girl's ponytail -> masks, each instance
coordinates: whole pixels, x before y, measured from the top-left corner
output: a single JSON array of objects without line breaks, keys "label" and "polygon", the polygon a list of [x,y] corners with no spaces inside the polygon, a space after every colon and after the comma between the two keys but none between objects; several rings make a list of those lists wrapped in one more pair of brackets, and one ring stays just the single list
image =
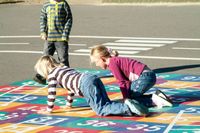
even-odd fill
[{"label": "girl's ponytail", "polygon": [[114,50],[110,48],[107,48],[107,50],[110,54],[112,56],[118,56],[119,55],[118,51]]},{"label": "girl's ponytail", "polygon": [[98,58],[103,57],[108,58],[112,56],[117,56],[120,54],[115,50],[110,49],[112,48],[107,48],[106,46],[102,45],[97,45],[93,47],[92,48],[90,52],[90,56],[91,62],[94,62],[96,58]]}]

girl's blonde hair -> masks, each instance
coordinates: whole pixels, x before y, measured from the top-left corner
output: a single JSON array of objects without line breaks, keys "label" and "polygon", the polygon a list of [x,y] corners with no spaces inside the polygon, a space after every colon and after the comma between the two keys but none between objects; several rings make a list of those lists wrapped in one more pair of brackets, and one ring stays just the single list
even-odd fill
[{"label": "girl's blonde hair", "polygon": [[93,58],[92,60],[93,56],[94,58],[98,58],[102,57],[107,58],[113,56],[117,56],[120,54],[115,50],[110,49],[112,48],[108,48],[102,45],[98,45],[94,46],[91,50],[90,54],[91,60],[91,62],[93,62]]},{"label": "girl's blonde hair", "polygon": [[36,72],[42,76],[46,78],[47,78],[49,73],[56,67],[61,66],[63,66],[63,64],[61,64],[57,63],[57,62],[53,57],[49,55],[45,55],[45,56],[40,57],[36,63],[34,69],[35,67]]}]

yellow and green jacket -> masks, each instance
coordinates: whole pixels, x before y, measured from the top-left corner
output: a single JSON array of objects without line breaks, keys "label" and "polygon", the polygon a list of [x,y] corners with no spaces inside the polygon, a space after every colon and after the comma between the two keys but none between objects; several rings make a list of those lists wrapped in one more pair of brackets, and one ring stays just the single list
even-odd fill
[{"label": "yellow and green jacket", "polygon": [[40,29],[41,35],[44,34],[47,36],[47,40],[50,41],[68,41],[70,32],[71,30],[73,20],[71,11],[70,7],[66,1],[67,0],[60,0],[58,1],[54,0],[50,0],[44,4],[42,10],[41,9],[40,24]]}]

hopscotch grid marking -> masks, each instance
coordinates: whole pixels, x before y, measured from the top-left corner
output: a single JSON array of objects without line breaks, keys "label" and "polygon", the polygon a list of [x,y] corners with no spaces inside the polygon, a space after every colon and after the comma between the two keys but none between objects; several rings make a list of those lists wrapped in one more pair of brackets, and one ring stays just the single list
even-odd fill
[{"label": "hopscotch grid marking", "polygon": [[[200,125],[191,125],[185,124],[181,124],[181,126],[186,126],[193,127],[200,126]],[[198,120],[197,122],[199,122]],[[176,130],[175,128],[174,130]],[[172,130],[172,129],[171,128],[171,130]]]},{"label": "hopscotch grid marking", "polygon": [[20,99],[30,95],[38,92],[38,90],[41,90],[47,87],[47,84],[46,86],[38,88],[34,91],[32,93],[28,93],[28,94],[22,96],[12,100],[6,103],[1,105],[1,106],[5,106],[9,105],[9,104],[14,102]]},{"label": "hopscotch grid marking", "polygon": [[[38,88],[37,89],[37,90],[36,90],[31,93],[24,95],[21,97],[15,99],[5,104],[1,105],[2,106],[6,106],[15,101],[22,98],[35,93],[39,91],[38,90],[41,90],[47,87],[47,84],[46,86]],[[38,126],[34,128],[31,129],[31,131],[37,129],[51,125],[52,124],[43,124],[45,125]],[[13,125],[15,126],[16,124],[16,126],[20,124],[24,124],[28,123],[26,122],[29,121],[28,119],[27,121],[19,122],[21,123],[13,124],[6,127],[9,127]],[[12,90],[13,91],[8,91],[11,92],[16,90],[20,90],[18,89],[21,88],[28,85],[29,84],[24,84],[26,85],[23,85],[17,88]],[[28,131],[26,131],[19,131],[19,133],[24,133]],[[5,95],[5,93],[2,94]],[[6,93],[8,93],[7,91]],[[2,96],[1,94],[0,96]],[[4,128],[6,128],[5,126]],[[3,131],[5,131],[4,129]],[[17,131],[16,133],[18,133]]]},{"label": "hopscotch grid marking", "polygon": [[11,90],[4,93],[0,94],[0,97],[11,92],[13,92],[17,90],[19,90],[26,86],[26,85],[27,84],[23,85]]},{"label": "hopscotch grid marking", "polygon": [[174,126],[176,122],[181,116],[184,112],[184,110],[181,110],[175,118],[174,120],[173,118],[173,120],[168,126],[165,130],[164,133],[168,133],[172,128]]},{"label": "hopscotch grid marking", "polygon": [[[41,127],[50,125],[51,124],[47,124],[40,126],[34,128],[37,129],[41,128]],[[21,121],[22,124],[30,120],[27,120],[22,123]],[[192,114],[197,114],[195,113],[191,113]],[[170,129],[173,130],[177,130],[175,129]],[[23,132],[18,132],[21,133]],[[185,113],[187,113],[186,111]],[[188,126],[190,126],[189,124]],[[188,130],[187,128],[186,130]],[[187,116],[187,118],[188,118],[188,117]],[[38,128],[38,127],[39,127],[40,128]],[[185,130],[185,129],[184,128],[184,130]],[[1,131],[0,130],[0,132],[1,132]],[[189,114],[190,114],[190,113],[189,113]]]},{"label": "hopscotch grid marking", "polygon": [[178,128],[180,129],[170,129],[175,131],[179,130],[183,130],[194,131],[200,131],[200,129],[196,128],[198,129],[184,129]]},{"label": "hopscotch grid marking", "polygon": [[[44,125],[38,124],[40,125],[39,127],[36,123],[36,127],[32,127],[31,129],[26,131],[27,130],[24,131],[20,131],[22,130],[14,132],[17,133],[26,133],[27,131],[31,131],[42,128],[44,127],[53,125],[55,123],[51,124],[42,124]],[[28,121],[31,121],[29,120],[25,120],[27,121],[24,121],[14,124],[9,125],[3,128],[5,128],[13,126],[17,126],[21,124],[27,124]],[[46,117],[52,117],[50,116],[43,116]],[[2,130],[5,131],[7,130]],[[1,132],[1,131],[0,130],[0,132]]]}]

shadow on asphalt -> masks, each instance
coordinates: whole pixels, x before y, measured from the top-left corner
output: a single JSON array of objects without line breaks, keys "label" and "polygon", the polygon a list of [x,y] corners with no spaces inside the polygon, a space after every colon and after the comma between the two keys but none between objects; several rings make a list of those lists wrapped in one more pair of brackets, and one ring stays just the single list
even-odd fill
[{"label": "shadow on asphalt", "polygon": [[22,0],[20,1],[12,1],[8,2],[10,1],[6,2],[0,2],[0,4],[13,4],[26,2]]},{"label": "shadow on asphalt", "polygon": [[163,73],[176,71],[180,70],[185,69],[197,68],[200,67],[200,64],[194,64],[192,65],[187,65],[179,66],[169,67],[163,68],[159,68],[152,70],[156,73]]}]

